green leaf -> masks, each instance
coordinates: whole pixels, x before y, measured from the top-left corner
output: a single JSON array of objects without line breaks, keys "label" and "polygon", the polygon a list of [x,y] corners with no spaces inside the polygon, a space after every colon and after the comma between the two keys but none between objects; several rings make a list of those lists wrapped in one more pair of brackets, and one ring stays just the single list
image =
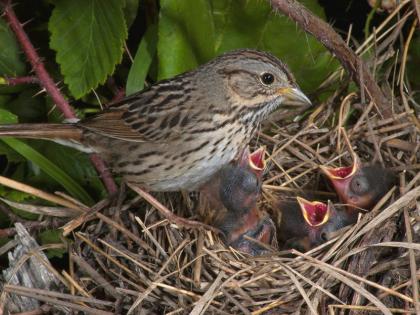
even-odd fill
[{"label": "green leaf", "polygon": [[[216,28],[218,36],[216,49],[218,54],[227,51],[240,48],[253,48],[271,52],[289,65],[299,84],[303,90],[310,91],[316,89],[329,73],[335,69],[338,64],[324,47],[314,38],[307,34],[292,21],[283,15],[273,13],[269,3],[256,0],[238,0],[227,2],[223,0],[211,0]],[[302,0],[301,3],[318,16],[324,18],[323,10],[315,0]]]},{"label": "green leaf", "polygon": [[136,17],[138,12],[139,2],[139,0],[125,0],[124,10],[123,8],[126,24],[128,29],[130,28]]},{"label": "green leaf", "polygon": [[39,88],[28,87],[24,90],[18,94],[18,96],[9,101],[4,107],[14,114],[19,117],[19,123],[41,122],[46,120],[47,114],[45,103],[45,98],[41,97],[33,97],[39,90]]},{"label": "green leaf", "polygon": [[115,67],[122,59],[124,41],[127,37],[127,30],[123,13],[124,1],[116,0],[71,0],[57,0],[48,26],[51,33],[50,47],[57,52],[56,59],[60,66],[64,79],[74,97],[80,98],[92,89],[105,82],[107,76],[113,73]]},{"label": "green leaf", "polygon": [[104,198],[106,194],[103,184],[92,164],[87,154],[81,152],[71,148],[48,141],[38,141],[40,146],[39,148],[33,144],[36,149],[40,152],[48,159],[63,171],[68,174],[71,174],[71,178],[87,189],[90,194],[96,198]]},{"label": "green leaf", "polygon": [[[6,156],[8,161],[11,162],[11,161],[16,162],[20,162],[23,160],[22,157],[13,150],[8,146],[1,142],[0,143],[0,155],[4,155]],[[19,121],[18,120],[17,116],[10,112],[4,109],[0,109],[0,124],[9,124],[16,123]]]},{"label": "green leaf", "polygon": [[159,59],[158,74],[159,79],[167,78],[194,68],[200,63],[206,62],[215,56],[215,29],[209,1],[205,0],[160,0],[160,11],[158,31],[158,55]]},{"label": "green leaf", "polygon": [[44,156],[25,143],[19,140],[12,138],[2,138],[1,140],[27,159],[35,164],[42,170],[61,185],[74,197],[78,199],[82,202],[88,205],[93,204],[93,200],[87,193],[79,184],[60,168]]},{"label": "green leaf", "polygon": [[14,36],[10,30],[6,22],[2,18],[0,21],[0,76],[17,76],[25,74],[25,65],[22,61],[20,57],[20,50]]},{"label": "green leaf", "polygon": [[8,124],[17,123],[18,121],[18,119],[16,115],[4,109],[1,109],[0,107],[0,124]]},{"label": "green leaf", "polygon": [[156,53],[157,35],[157,25],[150,25],[142,39],[139,46],[132,65],[129,72],[126,87],[126,95],[132,94],[143,89],[145,80],[151,64],[154,57]]},{"label": "green leaf", "polygon": [[[56,230],[46,230],[39,233],[39,237],[41,245],[54,244],[58,243],[62,243],[61,234],[62,236],[62,230]],[[55,249],[51,249],[47,250],[47,257],[50,258],[56,257],[59,258],[63,258],[63,255],[67,252],[64,248],[62,249],[59,248]]]}]

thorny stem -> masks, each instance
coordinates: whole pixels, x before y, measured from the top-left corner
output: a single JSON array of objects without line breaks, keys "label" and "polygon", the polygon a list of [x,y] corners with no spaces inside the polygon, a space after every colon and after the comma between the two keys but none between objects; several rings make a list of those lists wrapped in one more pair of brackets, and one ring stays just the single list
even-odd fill
[{"label": "thorny stem", "polygon": [[24,84],[39,84],[40,82],[37,76],[24,76],[22,77],[4,77],[0,78],[0,84],[5,84],[9,86],[14,86]]},{"label": "thorny stem", "polygon": [[66,118],[76,118],[73,110],[58,89],[50,76],[46,70],[42,61],[24,30],[22,25],[17,18],[11,4],[11,0],[2,0],[4,7],[4,15],[10,27],[15,34],[27,58],[40,81],[40,83],[45,89],[51,97],[56,105],[63,113]]},{"label": "thorny stem", "polygon": [[297,23],[307,32],[316,38],[330,51],[336,56],[343,66],[351,75],[355,83],[362,89],[364,89],[369,98],[376,104],[386,118],[391,117],[391,108],[390,103],[373,78],[367,67],[361,59],[356,54],[334,30],[328,23],[319,18],[314,15],[301,4],[294,0],[270,0],[272,7],[280,11]]},{"label": "thorny stem", "polygon": [[[65,118],[70,119],[76,118],[75,113],[60,91],[57,87],[49,74],[46,70],[44,64],[40,58],[18,19],[14,11],[10,0],[0,0],[4,7],[4,16],[15,35],[32,67],[35,72],[41,86],[45,89],[61,112],[62,112]],[[90,158],[93,164],[97,170],[101,178],[109,193],[112,194],[117,191],[116,185],[109,171],[102,160],[98,155],[91,155]]]}]

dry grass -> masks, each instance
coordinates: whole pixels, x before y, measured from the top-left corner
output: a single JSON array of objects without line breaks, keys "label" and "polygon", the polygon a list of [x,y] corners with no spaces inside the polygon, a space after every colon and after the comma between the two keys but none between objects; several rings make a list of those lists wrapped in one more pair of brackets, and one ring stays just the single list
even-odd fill
[{"label": "dry grass", "polygon": [[[327,243],[306,253],[294,251],[280,252],[275,250],[265,257],[250,258],[224,246],[216,234],[199,226],[189,229],[183,228],[182,221],[170,222],[160,214],[165,207],[183,217],[197,219],[193,214],[195,198],[179,194],[168,194],[156,196],[163,206],[151,199],[135,197],[122,191],[118,199],[112,202],[103,201],[90,210],[65,196],[54,195],[54,202],[65,207],[58,214],[70,217],[64,231],[69,237],[64,242],[69,254],[69,267],[64,271],[51,270],[57,280],[56,288],[48,290],[34,289],[5,283],[0,301],[3,305],[15,295],[31,297],[50,305],[47,310],[71,310],[97,314],[121,313],[146,314],[200,314],[204,313],[227,314],[348,314],[417,314],[420,310],[418,281],[420,277],[420,209],[419,205],[420,189],[420,141],[419,116],[415,114],[415,105],[408,86],[404,84],[407,52],[416,24],[406,2],[395,11],[401,16],[398,22],[392,25],[389,19],[357,50],[362,56],[368,47],[377,47],[369,60],[372,67],[388,75],[381,79],[383,89],[393,96],[393,118],[383,119],[373,103],[366,103],[364,95],[346,92],[347,82],[341,72],[334,73],[321,89],[334,88],[336,92],[331,98],[320,104],[316,111],[297,122],[284,122],[274,119],[268,123],[253,142],[253,146],[265,145],[269,154],[269,170],[264,178],[264,191],[260,206],[276,217],[273,201],[278,198],[288,198],[311,191],[320,198],[333,200],[334,196],[327,188],[318,168],[319,164],[346,165],[351,163],[351,151],[345,140],[346,133],[354,150],[364,162],[377,162],[396,172],[399,177],[399,185],[391,190],[371,212],[362,215],[357,224],[343,230]],[[400,31],[405,24],[410,30],[409,37],[401,44]],[[19,268],[29,257],[22,257],[13,272],[19,275]],[[53,214],[43,207],[39,212],[45,215]],[[393,51],[396,42],[400,43],[401,51]],[[46,249],[38,247],[31,255]]]}]

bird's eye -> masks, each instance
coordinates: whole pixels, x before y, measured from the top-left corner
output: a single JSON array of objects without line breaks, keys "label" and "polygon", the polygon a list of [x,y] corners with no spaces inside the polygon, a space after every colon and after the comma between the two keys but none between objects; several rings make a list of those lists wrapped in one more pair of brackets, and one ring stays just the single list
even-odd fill
[{"label": "bird's eye", "polygon": [[274,81],[274,75],[270,73],[264,73],[260,76],[261,82],[265,85],[271,85]]},{"label": "bird's eye", "polygon": [[322,232],[320,236],[322,241],[326,242],[327,240],[328,242],[328,237],[326,232]]},{"label": "bird's eye", "polygon": [[353,192],[357,195],[363,194],[367,192],[369,189],[369,184],[366,178],[360,177],[355,177],[352,181],[350,185]]}]

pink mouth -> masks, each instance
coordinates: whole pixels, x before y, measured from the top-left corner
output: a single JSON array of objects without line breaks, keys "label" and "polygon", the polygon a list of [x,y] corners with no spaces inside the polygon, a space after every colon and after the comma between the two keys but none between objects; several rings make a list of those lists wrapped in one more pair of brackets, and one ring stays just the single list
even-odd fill
[{"label": "pink mouth", "polygon": [[350,167],[344,167],[334,168],[328,169],[328,172],[334,177],[343,179],[348,177],[349,176],[353,173],[353,166],[348,166]]},{"label": "pink mouth", "polygon": [[329,217],[329,209],[327,205],[321,202],[316,201],[310,202],[302,198],[297,197],[300,206],[305,220],[309,225],[314,227],[319,226],[324,224],[328,221]]},{"label": "pink mouth", "polygon": [[258,170],[263,170],[265,167],[265,162],[264,158],[265,154],[265,149],[266,148],[262,147],[250,154],[249,159],[251,167]]}]

